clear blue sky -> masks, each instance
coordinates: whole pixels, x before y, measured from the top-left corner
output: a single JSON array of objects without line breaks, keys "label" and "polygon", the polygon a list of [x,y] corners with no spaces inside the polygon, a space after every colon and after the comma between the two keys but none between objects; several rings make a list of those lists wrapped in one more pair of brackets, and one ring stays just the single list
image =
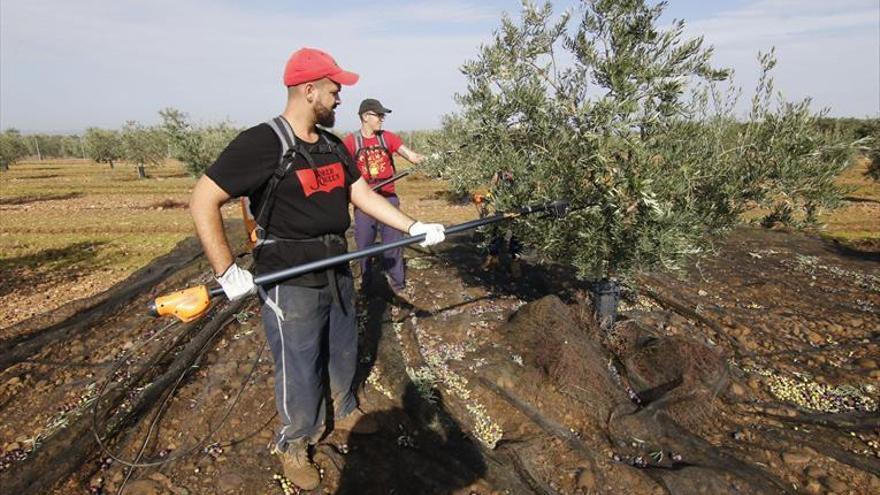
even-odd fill
[{"label": "clear blue sky", "polygon": [[[398,130],[439,127],[441,116],[456,109],[452,96],[466,85],[458,69],[491,35],[504,11],[518,16],[519,1],[446,0],[350,2],[310,2],[283,0],[236,2],[229,0],[3,0],[0,4],[0,128],[14,127],[28,131],[79,131],[89,126],[118,127],[126,120],[156,123],[158,110],[171,105],[188,113],[197,121],[208,122],[229,119],[240,127],[260,122],[279,112],[283,104],[282,67],[291,51],[301,46],[316,46],[331,52],[342,66],[361,74],[361,83],[343,91],[343,104],[338,113],[338,129],[354,129],[357,104],[364,97],[375,97],[394,110],[387,126]],[[684,18],[690,35],[701,35],[716,48],[715,64],[735,69],[738,83],[751,89],[757,73],[756,53],[775,45],[780,63],[776,72],[777,87],[792,99],[813,96],[816,108],[827,107],[837,116],[878,116],[880,112],[880,3],[876,0],[671,0],[665,19]],[[557,12],[576,3],[569,0],[555,3]]]}]

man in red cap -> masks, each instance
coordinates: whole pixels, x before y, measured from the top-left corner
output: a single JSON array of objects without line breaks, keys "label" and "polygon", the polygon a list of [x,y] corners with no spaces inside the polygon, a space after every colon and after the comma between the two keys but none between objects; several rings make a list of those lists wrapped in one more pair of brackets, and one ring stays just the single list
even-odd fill
[{"label": "man in red cap", "polygon": [[252,274],[236,265],[225,234],[220,207],[232,197],[247,197],[252,205],[259,205],[256,216],[258,238],[254,253],[257,274],[270,272],[344,253],[347,249],[344,234],[349,226],[348,202],[385,224],[413,235],[426,234],[425,246],[444,240],[444,226],[417,222],[397,209],[367,185],[341,141],[331,133],[316,126],[333,127],[342,85],[353,85],[359,75],[341,69],[327,52],[305,47],[291,54],[284,71],[284,84],[289,88],[285,112],[268,122],[249,128],[236,137],[196,183],[190,204],[192,217],[207,257],[225,294],[232,301],[260,291],[264,329],[274,358],[276,404],[282,423],[274,448],[280,454],[286,478],[301,488],[311,491],[320,483],[319,472],[309,457],[309,446],[323,434],[326,419],[324,382],[329,383],[336,428],[357,433],[373,433],[378,426],[364,418],[352,388],[357,362],[357,335],[353,283],[348,265],[310,273],[266,287],[255,287]]}]

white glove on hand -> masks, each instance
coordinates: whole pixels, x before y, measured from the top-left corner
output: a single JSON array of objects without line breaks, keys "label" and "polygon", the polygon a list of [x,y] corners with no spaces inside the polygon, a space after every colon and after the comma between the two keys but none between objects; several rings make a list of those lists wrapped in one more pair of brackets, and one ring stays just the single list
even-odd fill
[{"label": "white glove on hand", "polygon": [[253,276],[250,272],[239,267],[237,264],[233,263],[222,275],[216,278],[229,300],[234,301],[255,293],[257,288],[253,281]]},{"label": "white glove on hand", "polygon": [[417,221],[409,228],[409,236],[415,236],[425,234],[425,240],[419,246],[426,247],[440,243],[445,239],[445,227],[441,224],[435,223],[427,224]]}]

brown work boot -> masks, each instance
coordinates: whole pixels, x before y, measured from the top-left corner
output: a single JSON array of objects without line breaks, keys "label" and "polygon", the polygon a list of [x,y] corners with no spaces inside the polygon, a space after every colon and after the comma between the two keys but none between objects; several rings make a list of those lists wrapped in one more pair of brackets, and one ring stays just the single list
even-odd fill
[{"label": "brown work boot", "polygon": [[353,434],[366,435],[377,433],[380,428],[378,421],[372,416],[364,414],[359,408],[356,408],[345,417],[340,419],[335,422],[335,430],[343,431],[347,431]]},{"label": "brown work boot", "polygon": [[319,470],[315,464],[311,462],[308,453],[308,444],[304,442],[293,442],[289,446],[286,452],[278,452],[282,464],[284,475],[290,482],[303,490],[309,491],[318,487],[321,481]]}]

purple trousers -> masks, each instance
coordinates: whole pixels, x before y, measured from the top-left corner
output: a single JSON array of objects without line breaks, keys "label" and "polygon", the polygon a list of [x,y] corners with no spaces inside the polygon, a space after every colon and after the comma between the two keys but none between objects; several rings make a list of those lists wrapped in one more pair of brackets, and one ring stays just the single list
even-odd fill
[{"label": "purple trousers", "polygon": [[[381,239],[383,244],[398,240],[403,237],[403,232],[380,223],[355,207],[355,239],[358,251],[374,243],[376,239],[377,233],[381,233]],[[405,271],[402,248],[385,251],[382,255],[382,269],[389,275],[391,286],[394,291],[405,289]],[[363,281],[368,284],[372,266],[372,257],[360,260]],[[399,207],[399,198],[395,195],[385,198],[396,207]]]}]

